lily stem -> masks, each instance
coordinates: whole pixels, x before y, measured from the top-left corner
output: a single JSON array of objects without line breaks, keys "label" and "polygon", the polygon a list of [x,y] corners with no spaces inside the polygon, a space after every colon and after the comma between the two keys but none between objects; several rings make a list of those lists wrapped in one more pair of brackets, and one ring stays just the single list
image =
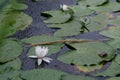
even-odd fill
[{"label": "lily stem", "polygon": [[98,42],[108,40],[110,39],[106,39],[96,40],[82,40],[78,39],[80,40],[77,39],[75,40],[59,40],[50,42],[46,42],[33,44],[31,44],[27,45],[31,47],[35,46],[44,45],[48,45],[58,43],[62,43],[69,42],[76,43],[89,42]]}]

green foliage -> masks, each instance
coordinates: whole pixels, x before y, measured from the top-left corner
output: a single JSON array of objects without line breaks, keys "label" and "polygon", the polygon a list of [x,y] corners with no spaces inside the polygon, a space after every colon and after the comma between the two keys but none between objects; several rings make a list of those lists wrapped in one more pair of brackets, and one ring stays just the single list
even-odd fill
[{"label": "green foliage", "polygon": [[[84,43],[78,43],[72,44],[70,45],[76,49],[77,50],[73,50],[65,53],[58,58],[58,60],[62,61],[69,64],[72,63],[76,65],[88,65],[95,64],[99,64],[100,62],[107,61],[111,60],[115,55],[115,52],[112,47],[109,46],[103,43],[99,42],[88,42]],[[107,53],[105,54],[107,55],[102,57],[99,55],[103,53]]]},{"label": "green foliage", "polygon": [[120,68],[119,70],[120,66],[119,64],[118,64],[114,61],[112,61],[112,64],[104,71],[97,74],[95,75],[98,76],[115,76],[119,74],[120,72]]},{"label": "green foliage", "polygon": [[35,69],[37,70],[24,71],[21,73],[21,77],[26,80],[50,80],[48,79],[55,80],[60,80],[62,76],[64,76],[66,73],[60,71],[47,69]]},{"label": "green foliage", "polygon": [[86,76],[74,75],[66,75],[65,78],[64,76],[62,80],[97,80],[94,78]]},{"label": "green foliage", "polygon": [[[47,11],[47,12],[44,12],[42,14],[44,14],[44,15],[50,15],[51,16],[50,18],[44,21],[45,23],[64,23],[67,22],[71,18],[71,15],[63,11],[54,10],[54,11]],[[53,17],[51,18],[51,17]]]},{"label": "green foliage", "polygon": [[9,40],[6,40],[4,44],[0,49],[1,53],[0,51],[0,61],[1,63],[9,61],[14,59],[18,57],[22,52],[23,48],[18,42],[8,39]]}]

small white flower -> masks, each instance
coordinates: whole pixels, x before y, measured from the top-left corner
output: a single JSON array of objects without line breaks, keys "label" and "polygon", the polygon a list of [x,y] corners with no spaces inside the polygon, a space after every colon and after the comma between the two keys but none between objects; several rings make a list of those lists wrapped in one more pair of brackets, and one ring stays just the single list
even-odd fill
[{"label": "small white flower", "polygon": [[68,10],[68,5],[62,4],[64,5],[60,5],[60,8],[64,11],[68,11],[69,9]]},{"label": "small white flower", "polygon": [[35,50],[36,56],[28,56],[31,58],[38,58],[38,61],[37,62],[39,66],[42,62],[42,60],[48,63],[50,63],[52,59],[48,57],[44,57],[46,56],[48,52],[48,48],[46,47],[37,46],[36,48],[35,46]]}]

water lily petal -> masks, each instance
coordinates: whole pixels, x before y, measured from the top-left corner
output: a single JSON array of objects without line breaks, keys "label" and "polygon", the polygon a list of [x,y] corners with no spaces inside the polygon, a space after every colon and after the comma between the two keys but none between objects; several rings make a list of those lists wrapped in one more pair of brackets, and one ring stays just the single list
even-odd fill
[{"label": "water lily petal", "polygon": [[37,58],[37,56],[28,56],[31,58]]},{"label": "water lily petal", "polygon": [[37,62],[39,66],[42,62],[42,59],[38,59],[38,62]]},{"label": "water lily petal", "polygon": [[43,60],[48,63],[50,63],[52,60],[52,58],[46,57],[44,57]]},{"label": "water lily petal", "polygon": [[45,56],[48,52],[48,48],[46,47],[37,46],[35,49],[36,54],[38,58],[41,58]]}]

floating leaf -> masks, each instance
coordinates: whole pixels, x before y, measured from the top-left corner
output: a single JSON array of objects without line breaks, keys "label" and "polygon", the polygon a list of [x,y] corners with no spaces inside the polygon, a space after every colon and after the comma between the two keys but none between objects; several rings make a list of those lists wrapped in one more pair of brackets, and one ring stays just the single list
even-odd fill
[{"label": "floating leaf", "polygon": [[108,24],[114,25],[115,26],[120,27],[120,16],[117,17],[117,18],[109,20]]},{"label": "floating leaf", "polygon": [[13,11],[15,12],[10,12],[6,14],[2,14],[1,12],[0,17],[1,17],[0,22],[0,32],[1,36],[3,33],[7,35],[4,35],[4,37],[10,36],[11,35],[15,33],[16,31],[26,29],[24,28],[28,27],[28,25],[32,22],[32,18],[29,16],[21,12]]},{"label": "floating leaf", "polygon": [[115,77],[107,79],[108,80],[120,80],[120,77]]},{"label": "floating leaf", "polygon": [[98,6],[96,7],[94,6],[88,7],[92,10],[94,10],[98,12],[110,12],[119,11],[120,9],[120,3],[114,2],[109,2],[109,3],[102,6]]},{"label": "floating leaf", "polygon": [[106,26],[107,28],[107,23],[106,23],[109,18],[110,17],[106,14],[99,14],[93,17],[87,19],[91,19],[89,20],[89,24],[86,25],[87,27],[90,31],[90,32],[95,31],[101,30],[105,28]]},{"label": "floating leaf", "polygon": [[120,65],[120,54],[117,54],[115,60],[116,63]]},{"label": "floating leaf", "polygon": [[[40,35],[42,36],[35,36],[28,38],[23,39],[22,41],[26,43],[34,44],[39,43],[51,42],[59,40],[60,40],[62,39],[57,37],[45,35]],[[60,50],[63,45],[64,44],[57,43],[59,44],[48,45],[44,45],[42,46],[47,46],[49,50],[48,54],[49,52],[49,54],[47,55],[55,53]],[[28,53],[28,55],[34,55],[35,53],[35,51],[34,46],[33,49],[32,47]]]},{"label": "floating leaf", "polygon": [[94,11],[89,9],[89,8],[83,6],[75,5],[77,6],[73,6],[69,7],[73,10],[74,14],[74,15],[76,18],[80,18],[80,17],[89,15],[93,13]]},{"label": "floating leaf", "polygon": [[26,5],[22,3],[18,3],[17,0],[0,0],[0,11],[2,12],[6,12],[14,10],[23,10],[27,8],[27,5]]},{"label": "floating leaf", "polygon": [[9,61],[14,59],[15,58],[16,58],[21,54],[23,49],[22,46],[15,41],[9,40],[10,39],[6,40],[4,44],[0,49],[1,53],[0,51],[0,61],[1,63]]},{"label": "floating leaf", "polygon": [[[48,79],[55,80],[60,80],[62,75],[63,76],[66,74],[64,73],[56,70],[44,69],[35,69],[37,70],[24,71],[21,73],[21,77],[26,80],[50,80]],[[47,74],[47,78],[46,76]]]},{"label": "floating leaf", "polygon": [[109,0],[79,0],[78,4],[82,6],[99,6],[107,2]]},{"label": "floating leaf", "polygon": [[[72,63],[76,65],[86,65],[97,64],[103,61],[108,61],[112,59],[114,57],[115,53],[115,52],[112,47],[109,46],[101,42],[88,42],[84,43],[78,43],[72,44],[70,45],[76,49],[77,50],[74,50],[67,52],[62,55],[58,57],[58,60],[62,61],[69,64]],[[100,56],[100,54],[103,54],[101,53],[106,53],[106,56]]]},{"label": "floating leaf", "polygon": [[78,34],[80,34],[80,31],[82,26],[79,22],[75,21],[71,21],[71,22],[63,24],[57,25],[56,26],[54,25],[56,27],[60,27],[62,29],[60,29],[54,33],[54,36],[70,36]]},{"label": "floating leaf", "polygon": [[45,15],[45,14],[48,15],[53,16],[44,21],[46,23],[63,23],[67,21],[71,18],[71,15],[70,14],[65,12],[61,10],[55,10],[51,11],[48,11],[41,13]]},{"label": "floating leaf", "polygon": [[115,27],[115,28],[107,30],[105,30],[99,33],[101,34],[101,35],[115,39],[116,39],[120,40],[120,27]]},{"label": "floating leaf", "polygon": [[120,49],[120,40],[118,39],[113,39],[107,42],[107,43],[115,49]]},{"label": "floating leaf", "polygon": [[4,71],[8,69],[19,70],[21,69],[21,63],[20,59],[15,59],[15,60],[8,62],[4,64],[0,64],[0,74],[4,72]]},{"label": "floating leaf", "polygon": [[120,65],[118,64],[114,61],[112,61],[112,64],[104,71],[100,73],[96,74],[96,76],[115,76],[120,73]]},{"label": "floating leaf", "polygon": [[21,79],[20,79],[19,74],[21,73],[19,71],[9,70],[7,71],[2,74],[0,74],[0,79],[2,80],[23,80]]},{"label": "floating leaf", "polygon": [[68,76],[64,76],[62,80],[96,80],[96,79],[88,76],[84,76],[76,75],[66,75]]}]

